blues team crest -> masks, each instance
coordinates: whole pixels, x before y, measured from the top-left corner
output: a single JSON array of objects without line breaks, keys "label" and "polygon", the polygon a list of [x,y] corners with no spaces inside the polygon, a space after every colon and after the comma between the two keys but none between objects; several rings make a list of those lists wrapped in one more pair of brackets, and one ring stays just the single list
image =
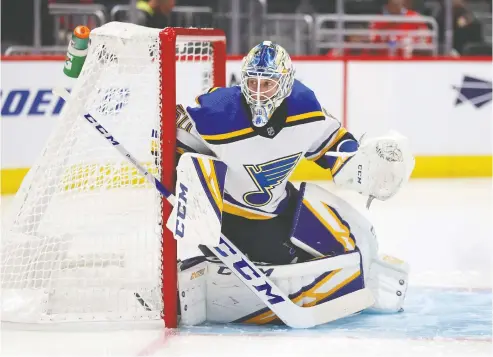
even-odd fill
[{"label": "blues team crest", "polygon": [[300,153],[277,159],[258,165],[243,165],[259,190],[248,192],[243,195],[243,200],[249,205],[257,207],[263,206],[269,203],[272,198],[272,189],[281,184],[292,172],[303,153]]}]

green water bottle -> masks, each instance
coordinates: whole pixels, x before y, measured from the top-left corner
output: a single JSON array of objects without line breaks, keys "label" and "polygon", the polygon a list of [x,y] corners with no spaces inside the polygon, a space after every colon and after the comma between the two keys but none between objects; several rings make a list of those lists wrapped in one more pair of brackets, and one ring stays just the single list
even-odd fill
[{"label": "green water bottle", "polygon": [[64,73],[68,76],[72,78],[77,78],[80,74],[86,58],[88,51],[88,47],[90,30],[88,27],[80,25],[76,27],[72,35],[72,38],[69,44],[64,67]]}]

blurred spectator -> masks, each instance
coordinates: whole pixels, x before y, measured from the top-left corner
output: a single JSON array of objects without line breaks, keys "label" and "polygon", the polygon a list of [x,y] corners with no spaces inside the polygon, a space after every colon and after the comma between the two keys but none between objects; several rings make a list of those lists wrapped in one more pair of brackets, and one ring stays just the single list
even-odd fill
[{"label": "blurred spectator", "polygon": [[[471,43],[479,43],[483,42],[482,30],[480,22],[476,19],[471,11],[467,7],[464,0],[452,0],[452,7],[453,43],[453,47],[458,53],[463,54],[466,44]],[[439,38],[441,43],[444,43],[445,33],[446,18],[443,0],[441,2],[441,9],[437,17],[437,22],[439,26]]]},{"label": "blurred spectator", "polygon": [[170,20],[170,14],[172,10],[175,5],[175,0],[138,0],[136,7],[140,10],[137,15],[137,24],[153,28],[163,28],[169,26]]},{"label": "blurred spectator", "polygon": [[312,14],[315,13],[315,9],[311,3],[311,1],[309,0],[301,0],[295,10],[296,13]]},{"label": "blurred spectator", "polygon": [[[345,56],[367,56],[373,54],[366,48],[357,47],[355,48],[350,48],[344,47],[346,48],[334,48],[330,50],[326,55],[332,57]],[[345,36],[344,43],[350,45],[361,44],[365,44],[369,42],[369,39],[367,35],[355,34],[350,34]],[[346,24],[346,28],[349,30],[351,29],[360,30],[363,28],[356,24]]]},{"label": "blurred spectator", "polygon": [[[1,28],[2,54],[9,47],[13,45],[32,46],[34,41],[34,7],[33,0],[3,0],[1,7]],[[41,14],[42,18],[41,25],[41,39],[42,45],[53,45],[53,19],[48,13],[48,0],[41,0]]]},{"label": "blurred spectator", "polygon": [[411,9],[417,12],[422,14],[425,9],[425,5],[424,4],[425,0],[404,0],[404,7],[408,9]]},{"label": "blurred spectator", "polygon": [[[432,39],[427,36],[417,35],[413,35],[411,31],[424,30],[429,29],[425,23],[417,22],[399,22],[381,21],[372,23],[369,27],[375,32],[372,36],[372,41],[379,43],[387,43],[389,46],[389,51],[384,51],[384,53],[390,53],[391,55],[408,56],[412,55],[413,51],[413,44],[420,43],[430,43]],[[417,12],[409,9],[404,6],[406,0],[388,0],[387,4],[383,7],[382,14],[384,15],[410,17],[419,16],[421,15]],[[395,35],[383,34],[379,34],[379,31],[399,31],[400,33]]]}]

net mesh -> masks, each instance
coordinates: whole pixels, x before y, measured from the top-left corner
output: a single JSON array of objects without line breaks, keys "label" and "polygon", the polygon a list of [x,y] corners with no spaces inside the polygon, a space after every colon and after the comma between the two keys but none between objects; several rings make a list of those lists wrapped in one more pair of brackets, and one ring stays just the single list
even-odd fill
[{"label": "net mesh", "polygon": [[176,51],[177,67],[177,86],[167,85],[161,74],[160,31],[123,23],[109,23],[93,31],[89,53],[81,75],[74,84],[72,96],[75,100],[65,107],[41,155],[23,183],[15,199],[13,220],[2,230],[2,260],[1,275],[2,297],[2,321],[39,322],[160,319],[163,307],[161,294],[162,252],[161,196],[80,115],[88,111],[153,174],[161,178],[160,117],[161,96],[176,90],[177,103],[193,103],[194,96],[212,86],[212,44],[207,41],[177,41]]}]

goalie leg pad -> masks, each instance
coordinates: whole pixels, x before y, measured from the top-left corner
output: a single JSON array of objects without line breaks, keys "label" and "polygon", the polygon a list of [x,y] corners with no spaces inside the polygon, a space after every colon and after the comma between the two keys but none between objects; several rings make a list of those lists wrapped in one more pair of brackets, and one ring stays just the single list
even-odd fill
[{"label": "goalie leg pad", "polygon": [[[181,324],[193,325],[204,322],[265,324],[279,321],[276,315],[261,302],[258,297],[247,288],[226,266],[215,260],[203,261],[203,256],[184,261],[182,266],[187,268],[179,274],[180,304],[182,317]],[[334,257],[327,257],[308,262],[285,265],[275,265],[257,264],[262,271],[285,293],[299,306],[309,307],[323,303],[361,289],[364,284],[361,272],[361,260],[360,253],[356,251]]]},{"label": "goalie leg pad", "polygon": [[314,184],[308,183],[302,183],[300,189],[300,197],[291,235],[291,240],[293,244],[309,252],[314,256],[318,257],[335,253],[339,254],[354,250],[354,244],[358,248],[362,256],[364,272],[368,272],[372,260],[378,256],[378,245],[373,226],[361,213],[340,197]]},{"label": "goalie leg pad", "polygon": [[207,264],[204,257],[194,257],[186,260],[178,265],[178,289],[180,305],[181,316],[180,325],[197,325],[206,321],[206,302],[207,274]]},{"label": "goalie leg pad", "polygon": [[[354,242],[361,253],[365,284],[372,292],[376,301],[372,311],[389,313],[401,311],[407,290],[409,265],[396,258],[388,256],[378,256],[378,244],[374,228],[365,216],[341,198],[313,184],[303,183],[300,188],[300,200],[295,218],[292,236],[291,240],[293,244],[317,257],[334,253],[339,254],[350,251],[348,242]],[[333,247],[339,248],[334,252]],[[325,219],[325,224],[320,223]],[[313,220],[317,218],[317,223]],[[335,245],[335,241],[340,245]],[[323,225],[326,229],[321,228]]]},{"label": "goalie leg pad", "polygon": [[224,186],[227,168],[223,162],[209,156],[197,154],[185,153],[181,156],[177,168],[176,203],[167,222],[167,226],[173,233],[176,240],[192,242],[193,244],[218,245],[221,231]]},{"label": "goalie leg pad", "polygon": [[366,285],[373,293],[376,302],[370,310],[374,312],[388,313],[399,312],[403,310],[403,305],[408,285],[408,279],[409,267],[407,263],[394,257],[386,255],[382,255],[377,259],[373,261],[370,267],[370,271],[366,280]]},{"label": "goalie leg pad", "polygon": [[294,245],[303,250],[316,257],[320,257],[328,255],[334,256],[355,250],[356,246],[355,239],[351,231],[349,224],[339,215],[338,210],[332,203],[332,195],[318,186],[311,184],[301,183],[299,200],[295,216],[290,240]]}]

